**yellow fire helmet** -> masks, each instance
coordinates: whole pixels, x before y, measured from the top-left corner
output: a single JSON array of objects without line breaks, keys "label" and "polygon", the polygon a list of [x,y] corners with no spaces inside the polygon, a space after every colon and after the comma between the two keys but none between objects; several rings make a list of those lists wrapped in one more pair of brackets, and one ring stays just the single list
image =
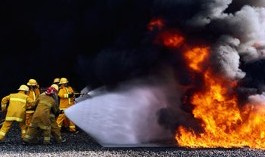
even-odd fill
[{"label": "yellow fire helmet", "polygon": [[59,84],[64,84],[68,83],[68,80],[65,78],[61,78]]},{"label": "yellow fire helmet", "polygon": [[23,91],[29,91],[29,87],[25,85],[21,85],[18,90]]},{"label": "yellow fire helmet", "polygon": [[59,83],[60,82],[60,78],[55,78],[53,82],[54,83]]},{"label": "yellow fire helmet", "polygon": [[29,86],[37,86],[38,84],[36,80],[34,79],[29,79],[28,83],[26,84]]},{"label": "yellow fire helmet", "polygon": [[59,88],[57,84],[52,84],[51,87],[55,88],[58,92]]}]

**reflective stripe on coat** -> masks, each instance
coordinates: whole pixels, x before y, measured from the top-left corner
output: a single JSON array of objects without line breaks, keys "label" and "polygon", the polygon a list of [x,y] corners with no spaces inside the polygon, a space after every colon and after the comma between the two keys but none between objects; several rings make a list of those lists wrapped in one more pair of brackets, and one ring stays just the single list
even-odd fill
[{"label": "reflective stripe on coat", "polygon": [[18,92],[18,93],[8,95],[3,98],[1,104],[7,104],[9,101],[8,109],[7,107],[7,112],[5,120],[8,121],[14,121],[21,122],[25,120],[25,115],[26,109],[27,109],[33,106],[34,102],[34,100],[32,99],[27,95],[22,92]]},{"label": "reflective stripe on coat", "polygon": [[59,105],[60,109],[64,109],[69,107],[73,105],[74,103],[74,98],[72,97],[73,98],[68,98],[68,94],[74,93],[73,89],[71,88],[73,87],[68,86],[67,87],[63,87],[59,90],[58,95],[60,99],[60,103]]}]

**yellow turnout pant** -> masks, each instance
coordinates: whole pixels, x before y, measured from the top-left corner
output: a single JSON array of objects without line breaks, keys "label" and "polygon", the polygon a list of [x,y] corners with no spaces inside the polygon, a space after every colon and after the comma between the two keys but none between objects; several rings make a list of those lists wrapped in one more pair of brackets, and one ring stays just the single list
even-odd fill
[{"label": "yellow turnout pant", "polygon": [[[14,121],[4,121],[4,122],[0,130],[0,140],[3,140],[5,136],[8,132],[10,129]],[[26,126],[24,122],[18,122],[21,130],[21,137],[22,139],[25,135],[26,131]]]},{"label": "yellow turnout pant", "polygon": [[76,130],[75,124],[66,117],[65,114],[60,114],[57,119],[57,123],[60,129],[62,127],[65,121],[69,124],[68,128],[69,126],[69,131],[71,132],[75,132]]}]

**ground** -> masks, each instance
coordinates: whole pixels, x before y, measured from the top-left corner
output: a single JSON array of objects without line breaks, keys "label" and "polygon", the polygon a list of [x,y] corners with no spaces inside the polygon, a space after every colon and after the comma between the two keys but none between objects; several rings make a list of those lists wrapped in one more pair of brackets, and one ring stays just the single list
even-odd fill
[{"label": "ground", "polygon": [[170,156],[174,157],[179,156],[210,156],[214,157],[219,156],[265,156],[265,151],[261,150],[256,150],[247,148],[235,149],[224,149],[220,148],[216,149],[194,149],[175,147],[171,146],[163,147],[136,147],[138,146],[130,147],[109,147],[107,148],[100,145],[92,138],[87,134],[81,130],[78,134],[74,134],[66,132],[62,133],[63,137],[68,141],[62,144],[55,144],[47,146],[39,144],[40,145],[22,145],[20,138],[18,126],[15,124],[8,134],[5,141],[0,144],[0,156],[39,156],[43,157],[60,156],[104,156],[108,157],[113,156],[120,156],[124,157],[139,156]]}]

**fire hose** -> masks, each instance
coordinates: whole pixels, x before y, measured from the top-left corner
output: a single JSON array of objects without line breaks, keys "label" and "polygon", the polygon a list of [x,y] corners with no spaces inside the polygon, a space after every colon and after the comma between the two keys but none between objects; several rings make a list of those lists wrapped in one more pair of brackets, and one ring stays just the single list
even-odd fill
[{"label": "fire hose", "polygon": [[[5,120],[5,119],[6,110],[5,112],[1,111],[0,112],[3,116],[1,117],[5,117],[1,119],[0,120],[0,126],[2,126]],[[74,94],[74,96],[85,96],[85,95],[89,96],[89,93],[80,93],[76,92],[72,94]],[[62,110],[58,111],[60,112],[60,114],[65,112]]]},{"label": "fire hose", "polygon": [[76,96],[80,96],[89,95],[88,93],[80,93],[74,92],[76,93],[72,93]]}]

